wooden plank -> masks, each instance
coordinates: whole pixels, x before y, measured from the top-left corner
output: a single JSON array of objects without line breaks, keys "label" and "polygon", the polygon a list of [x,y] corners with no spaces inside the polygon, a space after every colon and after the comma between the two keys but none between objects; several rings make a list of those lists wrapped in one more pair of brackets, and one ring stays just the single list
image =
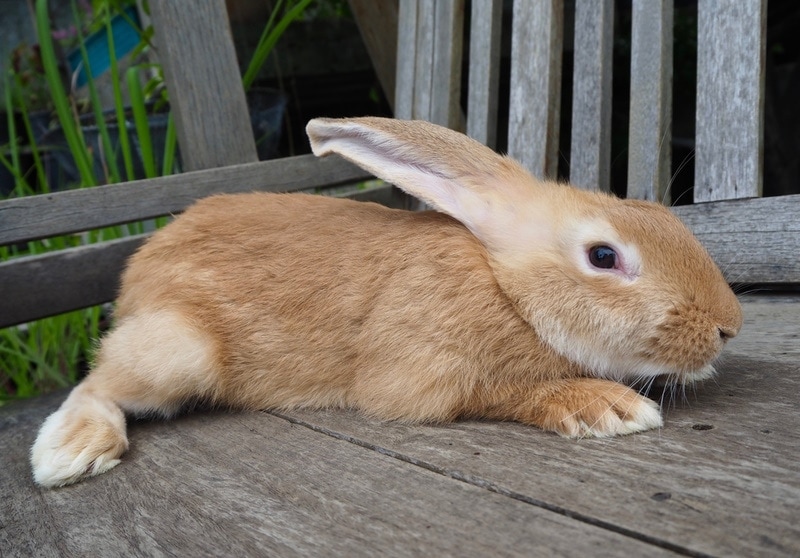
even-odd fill
[{"label": "wooden plank", "polygon": [[338,157],[316,158],[312,154],[294,157],[187,173],[165,177],[15,199],[0,201],[0,246],[63,234],[67,234],[180,212],[196,200],[216,193],[260,191],[291,191],[364,180],[370,177],[368,173]]},{"label": "wooden plank", "polygon": [[557,175],[558,157],[562,52],[563,46],[563,0],[530,0],[514,3],[512,26],[512,64],[511,71],[508,152],[537,177],[553,177]]},{"label": "wooden plank", "polygon": [[170,97],[184,168],[189,171],[258,161],[256,149],[238,63],[233,43],[224,0],[208,0],[201,2],[190,0],[151,0],[150,5],[153,25],[156,35],[158,57],[163,66],[165,80]]},{"label": "wooden plank", "polygon": [[461,109],[460,105],[464,15],[464,0],[435,1],[435,14],[434,43],[430,97],[430,121],[454,129],[463,129],[461,125]]},{"label": "wooden plank", "polygon": [[709,201],[760,196],[763,184],[763,139],[766,27],[766,0],[743,0],[735,2],[700,2],[698,6],[698,70],[694,201]]},{"label": "wooden plank", "polygon": [[398,34],[398,0],[379,2],[372,0],[348,0],[349,6],[360,32],[375,71],[390,106],[394,107],[394,100],[395,94]]},{"label": "wooden plank", "polygon": [[[112,301],[116,298],[121,274],[128,259],[148,235],[139,235],[133,237],[73,248],[32,257],[18,259],[0,263],[0,283],[3,287],[3,295],[0,299],[0,328],[27,322],[37,319]],[[407,196],[397,188],[386,186],[376,189],[352,193],[345,196],[360,201],[380,203],[392,208],[406,208]]]},{"label": "wooden plank", "polygon": [[[542,507],[567,510],[574,517],[601,525],[612,525],[620,532],[639,535],[657,545],[690,556],[797,556],[800,552],[800,481],[800,420],[796,411],[800,372],[795,361],[773,359],[768,346],[759,349],[769,356],[754,358],[729,353],[722,362],[717,380],[689,391],[684,401],[667,404],[666,425],[662,430],[625,437],[571,441],[521,425],[478,422],[465,422],[439,426],[413,426],[369,420],[348,411],[293,412],[288,415],[299,423],[337,437],[354,440],[409,461],[515,497],[539,502]],[[792,320],[794,340],[800,333],[796,319]],[[746,327],[757,330],[758,325],[749,320]],[[800,305],[789,307],[796,317]]]},{"label": "wooden plank", "polygon": [[472,2],[469,57],[467,134],[474,139],[494,149],[497,141],[497,116],[499,91],[500,47],[503,0],[491,0],[480,2]]},{"label": "wooden plank", "polygon": [[[455,129],[460,127],[461,118],[460,99],[460,77],[463,39],[462,35],[464,0],[451,0],[435,2],[424,0],[410,1],[402,0],[400,8],[400,22],[398,56],[398,95],[411,95],[411,100],[404,99],[396,111],[397,117],[426,120]],[[413,50],[413,72],[410,68]]]},{"label": "wooden plank", "polygon": [[570,159],[570,182],[579,187],[610,192],[611,111],[612,107],[612,68],[614,17],[614,0],[579,0],[576,4],[572,109],[572,129]]},{"label": "wooden plank", "polygon": [[122,464],[107,474],[64,489],[40,490],[31,483],[27,454],[40,422],[62,400],[62,395],[0,407],[0,515],[0,544],[4,556],[171,556],[317,556],[474,556],[565,555],[618,556],[620,548],[640,556],[675,556],[662,549],[531,505],[405,462],[358,445],[333,438],[264,413],[196,413],[174,421],[132,422],[129,429],[132,446]]},{"label": "wooden plank", "polygon": [[138,235],[133,237],[89,245],[0,263],[0,284],[4,293],[0,300],[0,328],[27,322],[37,319],[112,301],[117,296],[120,274],[126,262],[147,235]]},{"label": "wooden plank", "polygon": [[800,319],[800,294],[794,293],[768,294],[758,293],[739,296],[744,312],[744,333],[729,342],[729,346],[725,350],[727,354],[737,354],[742,356],[757,355],[761,358],[772,358],[791,363],[800,363]]},{"label": "wooden plank", "polygon": [[433,64],[435,53],[435,28],[436,3],[432,1],[417,0],[416,17],[416,24],[417,28],[415,37],[416,43],[414,50],[415,54],[415,65],[412,110],[411,118],[416,119],[431,120],[431,114],[433,79]]},{"label": "wooden plank", "polygon": [[671,172],[671,119],[672,83],[673,0],[659,0],[646,2],[635,2],[632,6],[631,80],[630,105],[628,177],[627,197],[668,203],[668,188]]},{"label": "wooden plank", "polygon": [[413,106],[416,70],[417,18],[417,0],[399,0],[398,13],[397,70],[394,111],[395,117],[402,119],[412,119],[414,111]]},{"label": "wooden plank", "polygon": [[744,199],[673,207],[672,211],[681,218],[698,237],[724,272],[728,281],[738,283],[800,283],[800,260],[797,256],[797,248],[800,244],[800,195]]}]

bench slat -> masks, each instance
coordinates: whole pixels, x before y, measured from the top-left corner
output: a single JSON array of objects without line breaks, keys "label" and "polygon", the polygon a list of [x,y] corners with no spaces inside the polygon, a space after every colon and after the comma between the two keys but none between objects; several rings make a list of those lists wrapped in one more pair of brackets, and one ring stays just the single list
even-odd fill
[{"label": "bench slat", "polygon": [[[0,263],[0,283],[3,295],[0,299],[0,328],[111,301],[116,297],[119,285],[119,279],[127,259],[149,234],[142,234],[121,239],[77,247]],[[403,208],[408,198],[398,189],[388,185],[379,188],[351,193],[347,197],[361,201],[376,202],[389,207]]]},{"label": "bench slat", "polygon": [[[189,171],[258,161],[256,149],[239,68],[233,43],[224,0],[152,0],[150,4],[158,51],[171,101],[184,168]],[[176,29],[190,30],[193,32],[176,32]]]},{"label": "bench slat", "polygon": [[289,191],[333,185],[367,179],[371,175],[339,157],[316,158],[312,154],[288,158],[233,166],[145,180],[8,200],[0,202],[0,245],[4,245],[71,233],[177,213],[181,211],[198,199],[217,193],[230,193],[256,191]]},{"label": "bench slat", "polygon": [[670,128],[672,91],[673,0],[646,1],[632,4],[632,43],[630,101],[628,175],[627,197],[666,202],[666,193],[671,171],[671,137]]},{"label": "bench slat", "polygon": [[612,70],[614,1],[610,0],[578,0],[576,6],[575,29],[571,150],[570,155],[570,182],[578,187],[610,191],[610,161],[612,94]]},{"label": "bench slat", "polygon": [[698,8],[698,70],[696,131],[696,156],[694,197],[697,202],[761,196],[762,188],[766,21],[766,0],[741,0],[734,2],[700,2]]},{"label": "bench slat", "polygon": [[0,299],[0,327],[10,326],[57,314],[108,302],[116,298],[120,273],[125,263],[147,235],[138,235],[132,237],[74,248],[27,258],[0,263],[0,282],[4,294]]},{"label": "bench slat", "polygon": [[502,12],[503,0],[491,0],[480,2],[472,2],[471,17],[468,88],[468,100],[467,135],[494,149],[496,145],[497,133],[497,120]]},{"label": "bench slat", "polygon": [[800,260],[797,256],[797,248],[800,244],[800,195],[733,200],[673,207],[672,211],[682,219],[698,237],[724,272],[729,282],[740,283],[800,283]]},{"label": "bench slat", "polygon": [[394,114],[398,119],[411,119],[414,111],[413,106],[414,98],[417,33],[417,0],[400,0],[398,8],[397,77],[395,84]]},{"label": "bench slat", "polygon": [[460,96],[461,60],[462,56],[464,4],[463,0],[456,0],[445,2],[431,2],[424,0],[401,0],[399,7],[398,56],[398,77],[395,104],[395,116],[405,119],[422,119],[455,129],[459,128],[461,119]]},{"label": "bench slat", "polygon": [[563,0],[558,0],[515,1],[513,8],[512,35],[512,65],[511,69],[508,153],[519,161],[536,176],[553,178],[557,175],[563,33]]},{"label": "bench slat", "polygon": [[464,16],[464,0],[452,0],[445,2],[435,2],[435,11],[434,48],[432,66],[432,78],[430,94],[430,121],[454,129],[461,129],[461,110],[460,103]]}]

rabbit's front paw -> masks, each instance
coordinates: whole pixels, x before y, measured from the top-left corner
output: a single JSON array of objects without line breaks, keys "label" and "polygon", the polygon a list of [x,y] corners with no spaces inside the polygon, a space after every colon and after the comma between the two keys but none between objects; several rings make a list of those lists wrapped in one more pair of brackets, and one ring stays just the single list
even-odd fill
[{"label": "rabbit's front paw", "polygon": [[74,405],[77,401],[71,396],[59,410],[49,416],[41,428],[31,451],[31,462],[35,483],[45,487],[56,487],[74,483],[84,478],[100,474],[119,464],[119,457],[129,448],[125,430],[125,419],[121,410],[113,404],[88,398],[80,398],[81,405]]},{"label": "rabbit's front paw", "polygon": [[649,430],[663,426],[663,422],[658,405],[653,401],[640,395],[628,387],[611,381],[587,378],[567,381],[559,384],[556,389],[549,389],[537,396],[538,418],[537,423],[544,428],[568,437],[607,437]]}]

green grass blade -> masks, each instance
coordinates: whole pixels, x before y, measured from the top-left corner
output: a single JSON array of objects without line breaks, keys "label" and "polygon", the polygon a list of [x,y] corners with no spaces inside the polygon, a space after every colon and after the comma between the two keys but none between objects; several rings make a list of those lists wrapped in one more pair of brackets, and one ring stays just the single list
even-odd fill
[{"label": "green grass blade", "polygon": [[31,194],[36,193],[49,193],[50,189],[46,176],[45,169],[36,137],[30,121],[29,112],[26,106],[24,97],[21,92],[21,87],[15,89],[16,103],[20,108],[22,118],[32,156],[34,160],[34,166],[36,173],[39,187],[34,190],[32,187],[28,190]]},{"label": "green grass blade", "polygon": [[14,176],[15,184],[14,191],[19,193],[23,188],[23,183],[27,190],[27,184],[22,175],[18,140],[15,119],[15,108],[12,101],[12,96],[11,81],[8,74],[4,75],[5,99],[5,108],[8,124],[7,123],[9,140],[8,147],[11,159],[8,164],[4,164]]},{"label": "green grass blade", "polygon": [[283,15],[274,27],[269,32],[266,37],[261,40],[246,70],[242,80],[245,90],[248,90],[252,84],[275,44],[282,35],[288,26],[303,13],[305,9],[313,0],[301,0],[290,10]]},{"label": "green grass blade", "polygon": [[165,141],[164,152],[162,162],[162,176],[169,176],[173,171],[175,162],[177,145],[177,138],[173,113],[170,111],[168,118]]},{"label": "green grass blade", "polygon": [[[92,74],[88,53],[85,47],[84,37],[78,24],[78,46],[87,80],[87,86],[95,121],[100,137],[103,153],[98,154],[108,183],[116,183],[120,181],[120,175],[116,159],[116,155],[104,117],[102,103],[98,96],[94,78]],[[75,0],[72,0],[71,4],[74,18],[76,22],[80,21]]]},{"label": "green grass blade", "polygon": [[122,153],[126,176],[129,181],[135,179],[133,163],[133,155],[126,125],[125,110],[120,83],[119,68],[113,38],[110,14],[106,13],[104,21],[109,49],[111,79],[113,87],[114,104],[119,131],[120,146]]},{"label": "green grass blade", "polygon": [[68,97],[66,93],[59,73],[55,50],[50,32],[51,28],[47,0],[36,0],[36,17],[37,31],[43,68],[57,116],[62,127],[66,141],[75,160],[83,185],[87,186],[96,184],[91,162],[84,140],[71,109]]},{"label": "green grass blade", "polygon": [[139,73],[137,67],[130,67],[126,73],[126,80],[128,88],[136,131],[139,141],[140,151],[146,178],[154,178],[156,175],[156,168],[144,97],[139,79]]}]

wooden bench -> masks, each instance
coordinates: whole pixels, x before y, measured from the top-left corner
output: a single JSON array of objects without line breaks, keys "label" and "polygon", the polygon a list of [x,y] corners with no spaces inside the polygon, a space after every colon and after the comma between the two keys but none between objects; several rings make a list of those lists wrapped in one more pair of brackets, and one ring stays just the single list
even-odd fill
[{"label": "wooden bench", "polygon": [[[194,413],[170,422],[137,421],[128,429],[132,446],[122,465],[110,473],[60,490],[39,490],[32,483],[26,454],[42,421],[66,396],[63,392],[0,407],[0,552],[3,556],[110,555],[372,555],[380,552],[392,555],[796,555],[800,553],[800,415],[797,410],[800,376],[800,296],[743,295],[744,331],[726,350],[718,379],[667,405],[664,429],[616,439],[570,441],[520,425],[469,421],[439,427],[381,423],[347,411],[272,413]],[[365,179],[365,173],[338,159],[305,156],[257,163],[246,110],[222,1],[149,0],[176,120],[186,173],[170,177],[0,202],[0,244],[9,244],[180,212],[195,200],[212,193],[260,190],[289,191]],[[674,208],[718,259],[731,282],[776,285],[800,282],[800,196],[760,198],[765,0],[700,4],[695,204]],[[516,1],[513,10],[508,151],[541,177],[555,174],[559,117],[572,117],[571,180],[583,187],[609,188],[610,43],[613,1],[578,1],[575,16],[575,67],[572,116],[559,114],[564,8],[560,0]],[[473,1],[469,34],[469,86],[466,112],[459,105],[464,1],[400,0],[395,114],[460,127],[491,146],[498,140],[497,82],[503,1]],[[629,196],[662,200],[668,183],[672,1],[634,2],[633,19]],[[0,264],[0,327],[112,300],[123,261],[143,239],[136,237]],[[398,206],[404,202],[388,190],[379,194]]]}]

